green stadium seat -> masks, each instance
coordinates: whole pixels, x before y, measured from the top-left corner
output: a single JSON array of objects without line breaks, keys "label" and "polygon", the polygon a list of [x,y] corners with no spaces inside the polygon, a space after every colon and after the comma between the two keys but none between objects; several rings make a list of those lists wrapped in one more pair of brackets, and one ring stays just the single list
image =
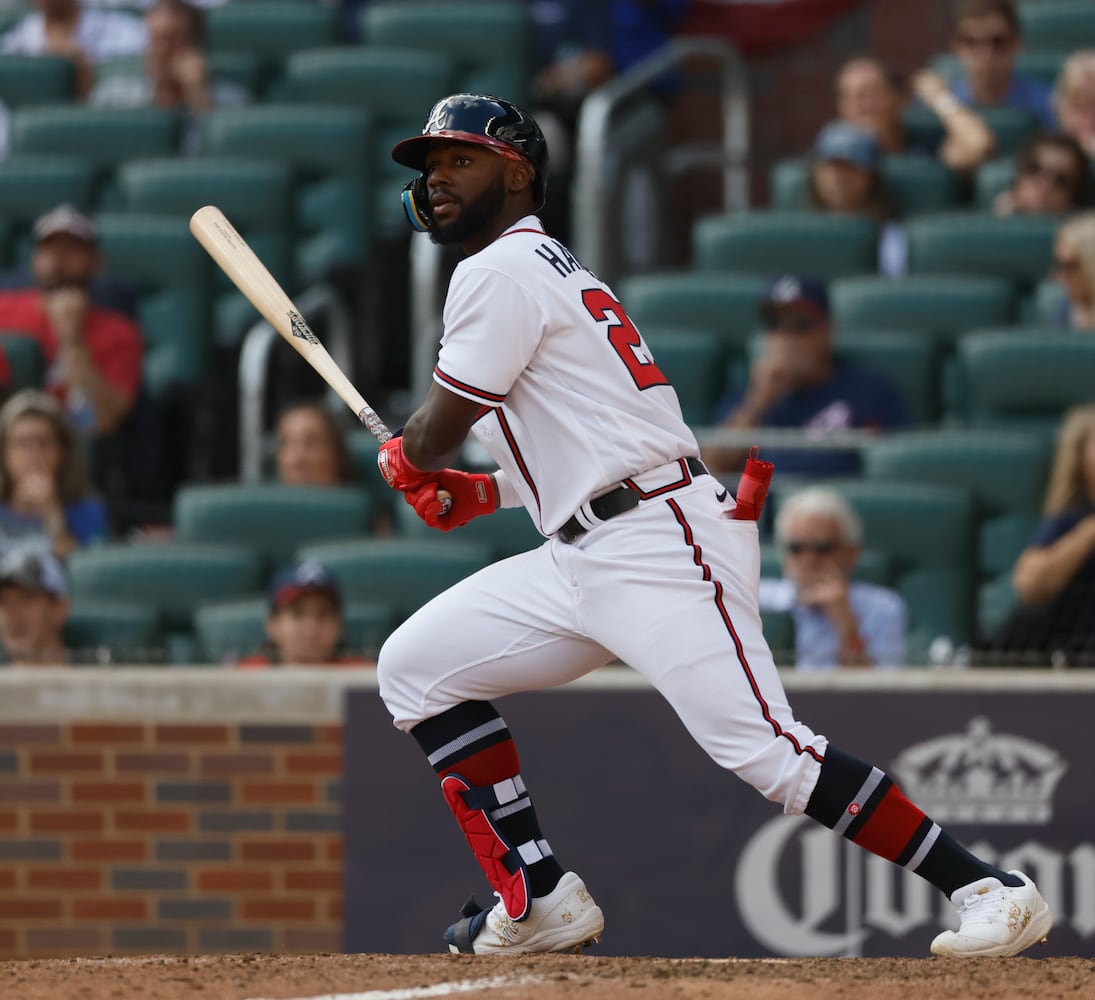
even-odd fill
[{"label": "green stadium seat", "polygon": [[1000,325],[1011,322],[1015,308],[1015,294],[1010,283],[1002,278],[971,275],[909,275],[898,278],[867,276],[838,279],[830,286],[830,302],[835,326],[841,333],[878,330],[899,330],[932,335],[940,346],[949,346],[961,331],[980,326]]},{"label": "green stadium seat", "polygon": [[[1014,66],[1018,74],[1051,84],[1055,82],[1063,62],[1071,50],[1067,44],[1062,47],[1029,47],[1019,52],[1016,56]],[[961,64],[953,53],[942,53],[932,58],[929,65],[948,80],[954,80],[962,74]]]},{"label": "green stadium seat", "polygon": [[[1040,123],[1034,115],[1022,109],[1009,107],[977,108],[978,113],[996,137],[996,154],[1005,155],[1014,153],[1029,135],[1040,128]],[[921,105],[912,105],[902,111],[902,121],[908,140],[914,145],[935,149],[944,139],[944,129],[937,115],[929,109]]]},{"label": "green stadium seat", "polygon": [[689,271],[641,275],[624,278],[618,285],[621,301],[635,325],[644,333],[647,327],[680,325],[705,330],[720,336],[724,354],[728,358],[742,355],[749,339],[760,326],[759,306],[769,283],[765,277],[750,274]]},{"label": "green stadium seat", "polygon": [[417,515],[412,507],[401,500],[395,511],[397,532],[401,537],[429,542],[441,549],[451,540],[462,545],[471,543],[485,547],[489,550],[490,561],[496,561],[537,547],[545,541],[535,527],[526,509],[522,507],[499,509],[489,516],[474,519],[462,527],[444,533],[425,524]]},{"label": "green stadium seat", "polygon": [[968,274],[1002,277],[1015,284],[1020,291],[1028,289],[1044,277],[1052,260],[1054,239],[1061,222],[1053,217],[1025,215],[998,217],[985,211],[924,216],[910,221],[907,226],[910,273],[959,275]]},{"label": "green stadium seat", "polygon": [[[391,160],[390,152],[395,143],[419,131],[429,107],[454,90],[455,70],[452,61],[436,51],[366,45],[344,46],[304,50],[289,56],[278,93],[281,100],[347,105],[367,109],[373,118],[373,165],[376,199],[375,211],[381,233],[386,236],[403,236],[407,230],[400,194],[409,176],[407,169]],[[400,94],[400,100],[392,101],[392,93]]]},{"label": "green stadium seat", "polygon": [[[527,4],[444,0],[420,0],[414,3],[380,1],[364,5],[360,15],[360,25],[364,44],[371,47],[414,47],[444,54],[455,62],[455,87],[463,92],[498,95],[521,106],[527,106],[535,67],[533,24]],[[428,104],[419,111],[421,123],[429,109]]]},{"label": "green stadium seat", "polygon": [[112,175],[120,165],[138,158],[174,155],[177,150],[178,134],[177,120],[171,111],[156,107],[124,109],[81,106],[50,105],[17,109],[11,116],[10,133],[10,151],[13,155],[38,154],[77,156],[92,164],[96,171],[96,205],[102,210],[117,206],[118,196]]},{"label": "green stadium seat", "polygon": [[76,98],[74,63],[65,56],[0,54],[0,97],[10,110],[31,105],[74,102]]},{"label": "green stadium seat", "polygon": [[131,543],[113,542],[74,551],[67,562],[74,605],[84,600],[115,600],[139,604],[155,610],[159,627],[168,633],[191,634],[193,612],[202,602],[224,598],[262,593],[264,586],[259,557],[245,546],[162,542]]},{"label": "green stadium seat", "polygon": [[372,199],[372,123],[369,113],[363,109],[330,105],[268,103],[251,106],[213,110],[204,119],[201,156],[259,158],[286,164],[292,169],[294,212],[288,228],[296,247],[291,264],[298,283],[305,284],[328,277],[333,269],[361,267],[369,257],[375,235]]},{"label": "green stadium seat", "polygon": [[[187,220],[202,205],[213,204],[220,207],[277,280],[287,289],[293,287],[291,236],[283,221],[292,214],[291,169],[287,164],[262,159],[186,158],[137,160],[120,168],[117,179],[124,211],[171,215]],[[214,297],[212,306],[217,340],[233,344],[259,316],[254,306],[239,292],[219,267],[213,269]]]},{"label": "green stadium seat", "polygon": [[29,262],[32,241],[29,233],[35,220],[47,211],[63,203],[69,203],[86,212],[94,210],[97,170],[92,162],[75,156],[43,156],[26,154],[14,155],[0,161],[0,262],[13,267]]},{"label": "green stadium seat", "polygon": [[1062,285],[1053,278],[1046,278],[1036,286],[1033,290],[1021,303],[1020,320],[1026,324],[1048,327],[1061,327],[1061,311],[1067,309],[1067,295]]},{"label": "green stadium seat", "polygon": [[11,331],[0,329],[0,350],[6,359],[11,370],[12,377],[11,390],[15,390],[28,387],[41,388],[44,382],[45,364],[40,345],[36,339],[18,331]]},{"label": "green stadium seat", "polygon": [[833,345],[838,357],[846,357],[889,378],[900,391],[912,421],[916,424],[933,424],[941,417],[940,390],[941,376],[934,346],[930,339],[915,333],[895,331],[845,332],[838,330],[834,336]]},{"label": "green stadium seat", "polygon": [[641,332],[655,362],[674,388],[678,396],[684,418],[689,425],[702,426],[710,423],[718,399],[723,389],[723,373],[727,359],[719,335],[706,330],[648,324]]},{"label": "green stadium seat", "polygon": [[770,276],[785,273],[807,274],[823,279],[858,274],[877,273],[879,228],[872,220],[860,217],[807,211],[789,212],[758,210],[742,214],[706,217],[697,221],[692,230],[692,249],[696,268],[701,271],[732,271]]},{"label": "green stadium seat", "polygon": [[974,209],[991,213],[996,197],[1009,188],[1015,179],[1016,166],[1014,157],[1004,157],[988,161],[977,168],[974,178]]},{"label": "green stadium seat", "polygon": [[[871,583],[881,586],[892,586],[894,572],[892,561],[886,554],[876,549],[863,548],[853,572],[853,578],[859,581]],[[782,558],[778,544],[769,542],[761,545],[760,549],[761,553],[760,574],[762,578],[782,578]]]},{"label": "green stadium seat", "polygon": [[[879,168],[895,203],[897,214],[902,217],[913,216],[927,212],[936,212],[955,207],[960,203],[960,183],[957,175],[940,162],[927,156],[895,154],[883,157]],[[806,209],[807,203],[807,188],[810,160],[806,158],[789,158],[778,161],[770,171],[771,207],[776,210],[789,211]]]},{"label": "green stadium seat", "polygon": [[312,544],[299,549],[298,556],[302,559],[314,559],[322,563],[335,576],[348,600],[388,604],[393,608],[398,623],[439,593],[490,563],[490,549],[485,545],[453,542],[440,546],[432,539],[391,538]]},{"label": "green stadium seat", "polygon": [[339,40],[339,7],[334,4],[303,3],[292,0],[249,0],[245,3],[228,3],[211,8],[206,15],[207,46],[212,57],[223,52],[250,52],[258,59],[257,89],[261,94],[282,72],[287,58],[293,53],[303,49],[332,45]]},{"label": "green stadium seat", "polygon": [[[195,630],[203,659],[215,663],[233,663],[243,656],[257,651],[265,639],[265,624],[269,609],[267,601],[261,598],[250,598],[209,603],[199,607],[194,615]],[[392,611],[383,604],[348,603],[343,610],[345,644],[354,652],[374,659],[383,641],[392,630]]]},{"label": "green stadium seat", "polygon": [[172,518],[176,541],[184,543],[233,543],[246,546],[258,554],[268,574],[291,561],[295,551],[303,545],[313,542],[360,537],[368,532],[373,501],[366,491],[351,487],[312,487],[265,483],[257,484],[226,483],[208,484],[191,484],[180,486],[173,499]]},{"label": "green stadium seat", "polygon": [[1095,7],[1087,0],[1040,0],[1036,2],[1025,0],[1017,5],[1024,45],[1028,50],[1063,49],[1072,50],[1095,46]]},{"label": "green stadium seat", "polygon": [[1032,328],[1012,328],[1000,330],[978,330],[964,333],[957,342],[956,366],[957,386],[955,396],[958,407],[954,417],[971,426],[1027,428],[1037,430],[1054,430],[1068,407],[1091,401],[1095,360],[1095,338],[1088,333]]},{"label": "green stadium seat", "polygon": [[107,664],[148,664],[161,662],[165,654],[164,640],[159,631],[159,617],[156,608],[144,602],[108,600],[86,598],[73,601],[63,629],[63,634],[66,645],[81,655],[81,663],[90,654],[96,662]]},{"label": "green stadium seat", "polygon": [[121,213],[105,213],[96,218],[106,270],[129,285],[136,291],[138,320],[144,337],[143,386],[154,397],[160,397],[177,387],[195,387],[208,377],[208,363],[212,341],[210,318],[211,263],[207,255],[190,233],[184,221],[170,216]]},{"label": "green stadium seat", "polygon": [[766,610],[761,610],[761,616],[763,633],[777,666],[791,668],[795,662],[795,633],[793,620],[790,613]]}]

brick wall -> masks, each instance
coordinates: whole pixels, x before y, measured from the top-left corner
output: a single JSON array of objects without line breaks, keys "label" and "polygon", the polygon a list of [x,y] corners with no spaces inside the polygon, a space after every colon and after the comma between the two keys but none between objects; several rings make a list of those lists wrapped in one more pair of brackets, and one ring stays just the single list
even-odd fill
[{"label": "brick wall", "polygon": [[[20,956],[271,950],[297,952],[338,951],[341,946],[341,819],[342,727],[337,717],[285,722],[276,703],[241,720],[204,721],[185,710],[163,719],[102,716],[93,706],[84,719],[58,716],[18,720],[0,709],[0,957]],[[114,681],[124,691],[124,677],[97,678],[81,671],[68,681],[74,687]],[[225,678],[233,685],[248,684],[257,699],[270,677]],[[326,679],[311,677],[304,684],[323,685]],[[35,672],[23,672],[33,686]]]}]

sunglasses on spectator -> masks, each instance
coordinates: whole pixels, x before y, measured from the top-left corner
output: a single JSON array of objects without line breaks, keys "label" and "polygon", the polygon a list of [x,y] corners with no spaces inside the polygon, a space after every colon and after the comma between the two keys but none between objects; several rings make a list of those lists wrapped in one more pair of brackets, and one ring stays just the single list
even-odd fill
[{"label": "sunglasses on spectator", "polygon": [[761,310],[761,320],[767,328],[773,330],[780,330],[793,333],[805,333],[814,330],[823,323],[822,317],[800,312],[785,311],[777,308],[767,307]]},{"label": "sunglasses on spectator", "polygon": [[1081,265],[1080,257],[1072,257],[1068,258],[1060,257],[1055,257],[1053,263],[1053,270],[1060,272],[1072,272],[1078,269]]},{"label": "sunglasses on spectator", "polygon": [[1058,171],[1036,161],[1026,165],[1023,170],[1023,174],[1027,176],[1041,176],[1048,180],[1053,187],[1060,191],[1070,193],[1074,190],[1077,184],[1077,178],[1074,174]]},{"label": "sunglasses on spectator", "polygon": [[832,554],[842,546],[838,540],[831,539],[811,540],[796,539],[787,541],[784,545],[785,550],[792,555],[799,555],[807,551],[820,556]]},{"label": "sunglasses on spectator", "polygon": [[998,53],[1007,49],[1013,42],[1012,36],[1007,34],[980,35],[958,34],[957,41],[960,46],[971,49],[986,48]]}]

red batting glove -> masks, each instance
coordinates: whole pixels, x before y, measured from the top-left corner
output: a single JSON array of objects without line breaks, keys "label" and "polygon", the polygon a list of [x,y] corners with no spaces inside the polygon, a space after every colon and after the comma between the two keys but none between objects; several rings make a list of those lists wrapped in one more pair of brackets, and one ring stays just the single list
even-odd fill
[{"label": "red batting glove", "polygon": [[737,505],[732,514],[733,519],[750,520],[759,520],[766,498],[775,464],[758,459],[759,448],[754,446],[751,450],[736,492]]},{"label": "red batting glove", "polygon": [[[444,531],[463,526],[476,517],[495,512],[498,505],[496,489],[489,474],[474,474],[452,469],[447,469],[429,474],[429,481],[417,488],[405,491],[404,498],[427,525]],[[446,491],[452,498],[446,513],[443,500],[438,498],[438,490]]]},{"label": "red batting glove", "polygon": [[390,487],[403,492],[419,488],[429,481],[433,481],[436,474],[417,469],[406,457],[403,451],[403,438],[399,436],[390,439],[379,447],[377,458],[378,468]]}]

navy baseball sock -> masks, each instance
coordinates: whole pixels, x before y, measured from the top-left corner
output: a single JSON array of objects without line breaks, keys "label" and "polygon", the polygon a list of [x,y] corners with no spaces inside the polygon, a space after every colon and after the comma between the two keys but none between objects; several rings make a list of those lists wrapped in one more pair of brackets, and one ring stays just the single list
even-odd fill
[{"label": "navy baseball sock", "polygon": [[805,809],[807,815],[871,852],[917,873],[949,896],[959,887],[989,876],[998,878],[1004,885],[1019,886],[1021,880],[977,858],[944,831],[903,795],[898,787],[884,772],[837,749],[830,744],[826,751],[818,781]]},{"label": "navy baseball sock", "polygon": [[510,915],[516,918],[514,906],[520,909],[522,892],[521,871],[527,874],[527,892],[532,898],[550,894],[564,873],[542,833],[532,803],[521,777],[517,751],[506,724],[489,702],[464,702],[413,727],[412,733],[442,781],[443,792],[488,880],[506,903]]}]

